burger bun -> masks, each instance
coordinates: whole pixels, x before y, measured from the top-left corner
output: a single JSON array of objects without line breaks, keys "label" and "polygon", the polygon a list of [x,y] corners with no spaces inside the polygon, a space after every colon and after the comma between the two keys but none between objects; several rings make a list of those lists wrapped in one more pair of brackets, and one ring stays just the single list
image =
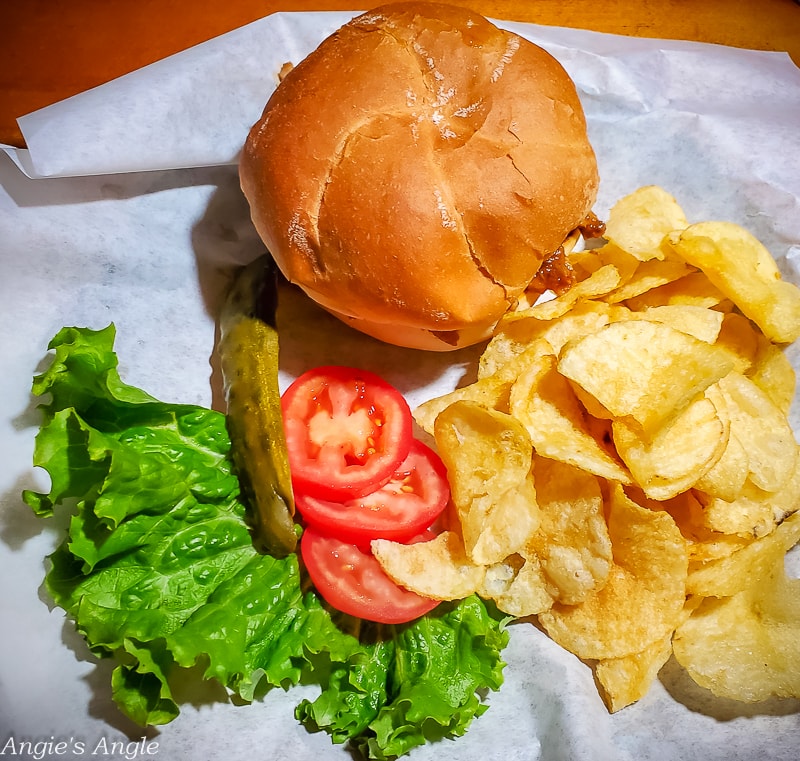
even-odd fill
[{"label": "burger bun", "polygon": [[422,349],[448,351],[486,339],[501,316],[516,304],[544,262],[592,211],[599,182],[595,155],[588,139],[585,118],[574,83],[559,62],[542,48],[464,8],[431,3],[397,3],[355,16],[286,74],[248,135],[240,161],[240,177],[255,227],[287,279],[344,322],[385,342]]}]

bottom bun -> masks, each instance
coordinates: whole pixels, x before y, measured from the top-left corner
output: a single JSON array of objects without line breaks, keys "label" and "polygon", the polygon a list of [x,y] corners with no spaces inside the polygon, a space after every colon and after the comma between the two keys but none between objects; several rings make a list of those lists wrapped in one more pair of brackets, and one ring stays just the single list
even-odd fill
[{"label": "bottom bun", "polygon": [[[303,291],[322,308],[350,327],[385,343],[407,348],[438,352],[448,352],[474,345],[490,339],[502,316],[474,323],[459,329],[444,331],[409,325],[398,322],[379,322],[344,313],[336,309],[320,294],[311,289],[298,284]],[[555,294],[532,291],[524,291],[507,311],[518,311],[530,307],[540,299],[549,299]],[[565,239],[559,250],[563,254],[568,255],[573,252],[583,250],[585,239],[577,227]]]},{"label": "bottom bun", "polygon": [[349,326],[382,342],[407,348],[439,352],[448,352],[476,344],[489,339],[498,320],[494,320],[490,323],[474,324],[460,330],[444,331],[436,331],[393,323],[380,323],[350,316],[327,307],[323,307],[331,314]]}]

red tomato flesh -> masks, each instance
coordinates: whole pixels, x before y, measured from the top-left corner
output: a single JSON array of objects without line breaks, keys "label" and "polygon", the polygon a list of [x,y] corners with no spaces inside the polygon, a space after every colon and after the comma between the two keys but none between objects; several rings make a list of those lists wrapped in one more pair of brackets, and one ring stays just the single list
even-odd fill
[{"label": "red tomato flesh", "polygon": [[361,497],[341,502],[320,499],[300,492],[296,493],[296,504],[306,523],[321,533],[329,534],[360,545],[367,545],[373,538],[384,538],[402,542],[410,539],[432,524],[448,504],[450,493],[445,467],[439,457],[430,447],[415,439],[406,458],[387,483],[375,491]]},{"label": "red tomato flesh", "polygon": [[389,578],[373,555],[363,551],[356,545],[318,532],[308,527],[304,532],[301,541],[301,554],[308,573],[317,591],[331,606],[344,613],[366,620],[387,624],[398,624],[408,622],[428,613],[438,605],[439,601],[423,597],[401,587]]},{"label": "red tomato flesh", "polygon": [[387,483],[408,454],[413,438],[413,421],[408,404],[400,393],[380,377],[364,370],[335,366],[327,366],[314,369],[298,377],[282,395],[282,408],[288,453],[294,489],[297,493],[337,501],[359,497],[376,490]]}]

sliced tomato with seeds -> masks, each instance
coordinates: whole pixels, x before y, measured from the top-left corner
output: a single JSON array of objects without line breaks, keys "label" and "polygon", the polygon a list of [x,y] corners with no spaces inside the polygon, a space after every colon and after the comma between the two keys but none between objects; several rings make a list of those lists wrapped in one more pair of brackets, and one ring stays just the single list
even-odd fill
[{"label": "sliced tomato with seeds", "polygon": [[385,485],[369,494],[341,502],[322,499],[298,492],[296,496],[296,504],[306,523],[319,531],[365,546],[375,537],[405,542],[432,524],[445,508],[449,500],[450,492],[445,466],[437,454],[425,444],[415,438],[406,458]]},{"label": "sliced tomato with seeds", "polygon": [[362,496],[379,488],[389,481],[399,465],[407,457],[413,438],[413,420],[409,406],[402,395],[387,382],[375,374],[359,369],[337,366],[326,366],[311,370],[298,377],[286,390],[281,398],[288,454],[294,489],[297,493],[339,501]]},{"label": "sliced tomato with seeds", "polygon": [[414,620],[434,609],[440,601],[421,596],[396,584],[383,570],[376,558],[356,545],[316,531],[312,528],[305,528],[300,544],[303,562],[317,591],[331,606],[344,613],[366,620],[388,624],[399,624]]}]

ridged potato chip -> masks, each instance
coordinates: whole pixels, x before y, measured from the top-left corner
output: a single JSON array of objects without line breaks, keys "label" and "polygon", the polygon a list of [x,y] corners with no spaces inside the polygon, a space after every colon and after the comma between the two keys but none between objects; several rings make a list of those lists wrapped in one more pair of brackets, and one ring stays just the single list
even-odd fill
[{"label": "ridged potato chip", "polygon": [[731,573],[728,577],[730,596],[706,598],[689,619],[679,626],[673,639],[674,656],[696,682],[718,696],[744,702],[757,702],[772,697],[800,697],[800,599],[800,579],[788,579],[784,566],[784,557],[788,548],[798,540],[799,513],[786,521],[784,531],[777,531],[753,543],[728,561]]},{"label": "ridged potato chip", "polygon": [[421,595],[440,600],[452,600],[464,598],[474,593],[481,587],[485,574],[485,568],[470,562],[466,555],[461,537],[453,531],[444,531],[429,541],[405,544],[383,539],[373,540],[371,544],[372,553],[377,558],[383,569],[396,583]]},{"label": "ridged potato chip", "polygon": [[692,271],[680,278],[655,287],[634,297],[629,297],[626,301],[627,306],[634,311],[642,311],[649,307],[668,305],[685,305],[698,306],[723,312],[730,311],[719,308],[727,300],[723,293],[712,284],[702,272]]},{"label": "ridged potato chip", "polygon": [[796,511],[800,506],[800,459],[796,459],[793,472],[780,489],[773,492],[764,491],[756,486],[750,481],[746,480],[742,489],[735,499],[729,501],[719,498],[713,498],[702,492],[695,492],[703,508],[703,523],[712,531],[755,538],[768,534],[789,515]]},{"label": "ridged potato chip", "polygon": [[610,712],[615,712],[641,699],[648,691],[663,666],[669,659],[672,653],[671,633],[638,652],[618,658],[600,659],[595,666],[595,678],[601,690],[601,694]]},{"label": "ridged potato chip", "polygon": [[661,245],[664,238],[668,233],[686,228],[688,223],[684,212],[674,197],[658,186],[651,185],[640,188],[619,200],[612,206],[606,224],[606,238],[641,261],[647,261],[651,259],[664,260],[664,254]]},{"label": "ridged potato chip", "polygon": [[665,512],[658,512],[639,506],[626,496],[621,485],[614,485],[611,489],[608,520],[608,528],[612,544],[614,561],[606,583],[576,606],[558,604],[539,616],[539,621],[553,640],[582,659],[598,659],[619,658],[640,652],[654,642],[670,634],[679,622],[685,599],[685,584],[688,566],[688,549],[680,531],[671,516]]},{"label": "ridged potato chip", "polygon": [[534,462],[534,474],[541,519],[539,530],[532,537],[523,553],[526,557],[537,556],[553,599],[569,606],[581,602],[592,592],[606,583],[612,564],[612,546],[605,518],[603,497],[598,479],[590,473],[570,465],[536,455]]},{"label": "ridged potato chip", "polygon": [[719,381],[717,385],[726,402],[728,415],[731,421],[731,429],[744,444],[748,455],[748,471],[750,480],[758,487],[766,491],[778,491],[794,471],[798,455],[797,443],[786,416],[754,382],[739,373],[732,372]]},{"label": "ridged potato chip", "polygon": [[784,351],[778,346],[771,343],[763,336],[758,336],[759,345],[751,367],[746,374],[770,399],[784,416],[788,416],[795,397],[796,387],[796,374]]},{"label": "ridged potato chip", "polygon": [[728,443],[730,424],[727,418],[719,415],[715,406],[707,397],[701,396],[690,403],[651,436],[643,436],[638,426],[629,424],[623,420],[615,420],[612,425],[612,435],[618,453],[629,469],[634,480],[652,500],[667,500],[692,487],[720,459]]},{"label": "ridged potato chip", "polygon": [[553,603],[553,598],[548,589],[547,581],[539,559],[535,555],[525,558],[519,555],[512,555],[503,562],[487,567],[483,587],[479,592],[482,596],[494,600],[499,610],[516,617],[525,617],[539,614],[549,609]]},{"label": "ridged potato chip", "polygon": [[435,441],[450,478],[452,499],[460,522],[467,556],[474,564],[487,565],[498,562],[521,549],[539,525],[539,513],[531,470],[533,449],[527,432],[522,424],[510,416],[468,401],[456,401],[441,412],[436,419],[434,429]]},{"label": "ridged potato chip", "polygon": [[778,545],[782,546],[781,563],[787,551],[800,540],[800,512],[796,511],[782,523],[770,534],[755,541],[740,541],[738,548],[724,556],[705,563],[691,565],[687,581],[687,593],[701,597],[731,597],[742,591],[752,573],[762,574],[767,572],[774,561],[773,556]]},{"label": "ridged potato chip", "polygon": [[732,363],[726,352],[664,324],[642,320],[627,320],[610,324],[593,334],[567,344],[560,354],[558,369],[562,374],[586,390],[616,418],[629,418],[641,425],[646,432],[652,432],[696,396],[731,371]]},{"label": "ridged potato chip", "polygon": [[557,370],[557,358],[549,354],[542,354],[535,365],[531,365],[517,379],[511,389],[509,400],[509,412],[525,426],[535,450],[542,456],[572,464],[600,476],[626,483],[630,481],[629,475],[614,453],[595,437],[586,423],[584,412],[568,381]]},{"label": "ridged potato chip", "polygon": [[760,241],[745,229],[732,223],[720,222],[704,222],[691,225],[679,234],[670,236],[670,247],[685,261],[703,271],[717,288],[734,302],[742,313],[754,321],[768,338],[777,343],[790,343],[800,337],[800,291],[793,285],[782,280],[780,272],[771,254]]},{"label": "ridged potato chip", "polygon": [[449,473],[453,498],[443,522],[453,535],[426,549],[375,545],[402,584],[402,574],[420,590],[435,591],[416,578],[428,569],[449,594],[474,589],[512,617],[534,617],[551,638],[594,668],[596,684],[610,712],[642,698],[673,650],[693,680],[737,701],[798,694],[800,623],[800,581],[786,579],[782,571],[784,554],[800,540],[800,449],[787,418],[797,390],[795,374],[782,346],[800,331],[800,289],[780,280],[771,255],[744,230],[725,223],[689,224],[675,200],[660,188],[647,187],[621,200],[611,211],[604,244],[564,253],[575,282],[566,292],[530,306],[527,298],[501,320],[479,363],[476,382],[421,407],[416,418],[434,436]]},{"label": "ridged potato chip", "polygon": [[665,261],[651,260],[640,263],[634,272],[614,289],[603,296],[604,300],[610,303],[620,303],[644,294],[652,289],[678,280],[694,271],[681,261]]},{"label": "ridged potato chip", "polygon": [[668,304],[659,306],[648,307],[640,312],[630,312],[641,319],[664,323],[680,331],[711,345],[717,341],[723,323],[724,315],[720,312],[693,305],[677,304]]}]

